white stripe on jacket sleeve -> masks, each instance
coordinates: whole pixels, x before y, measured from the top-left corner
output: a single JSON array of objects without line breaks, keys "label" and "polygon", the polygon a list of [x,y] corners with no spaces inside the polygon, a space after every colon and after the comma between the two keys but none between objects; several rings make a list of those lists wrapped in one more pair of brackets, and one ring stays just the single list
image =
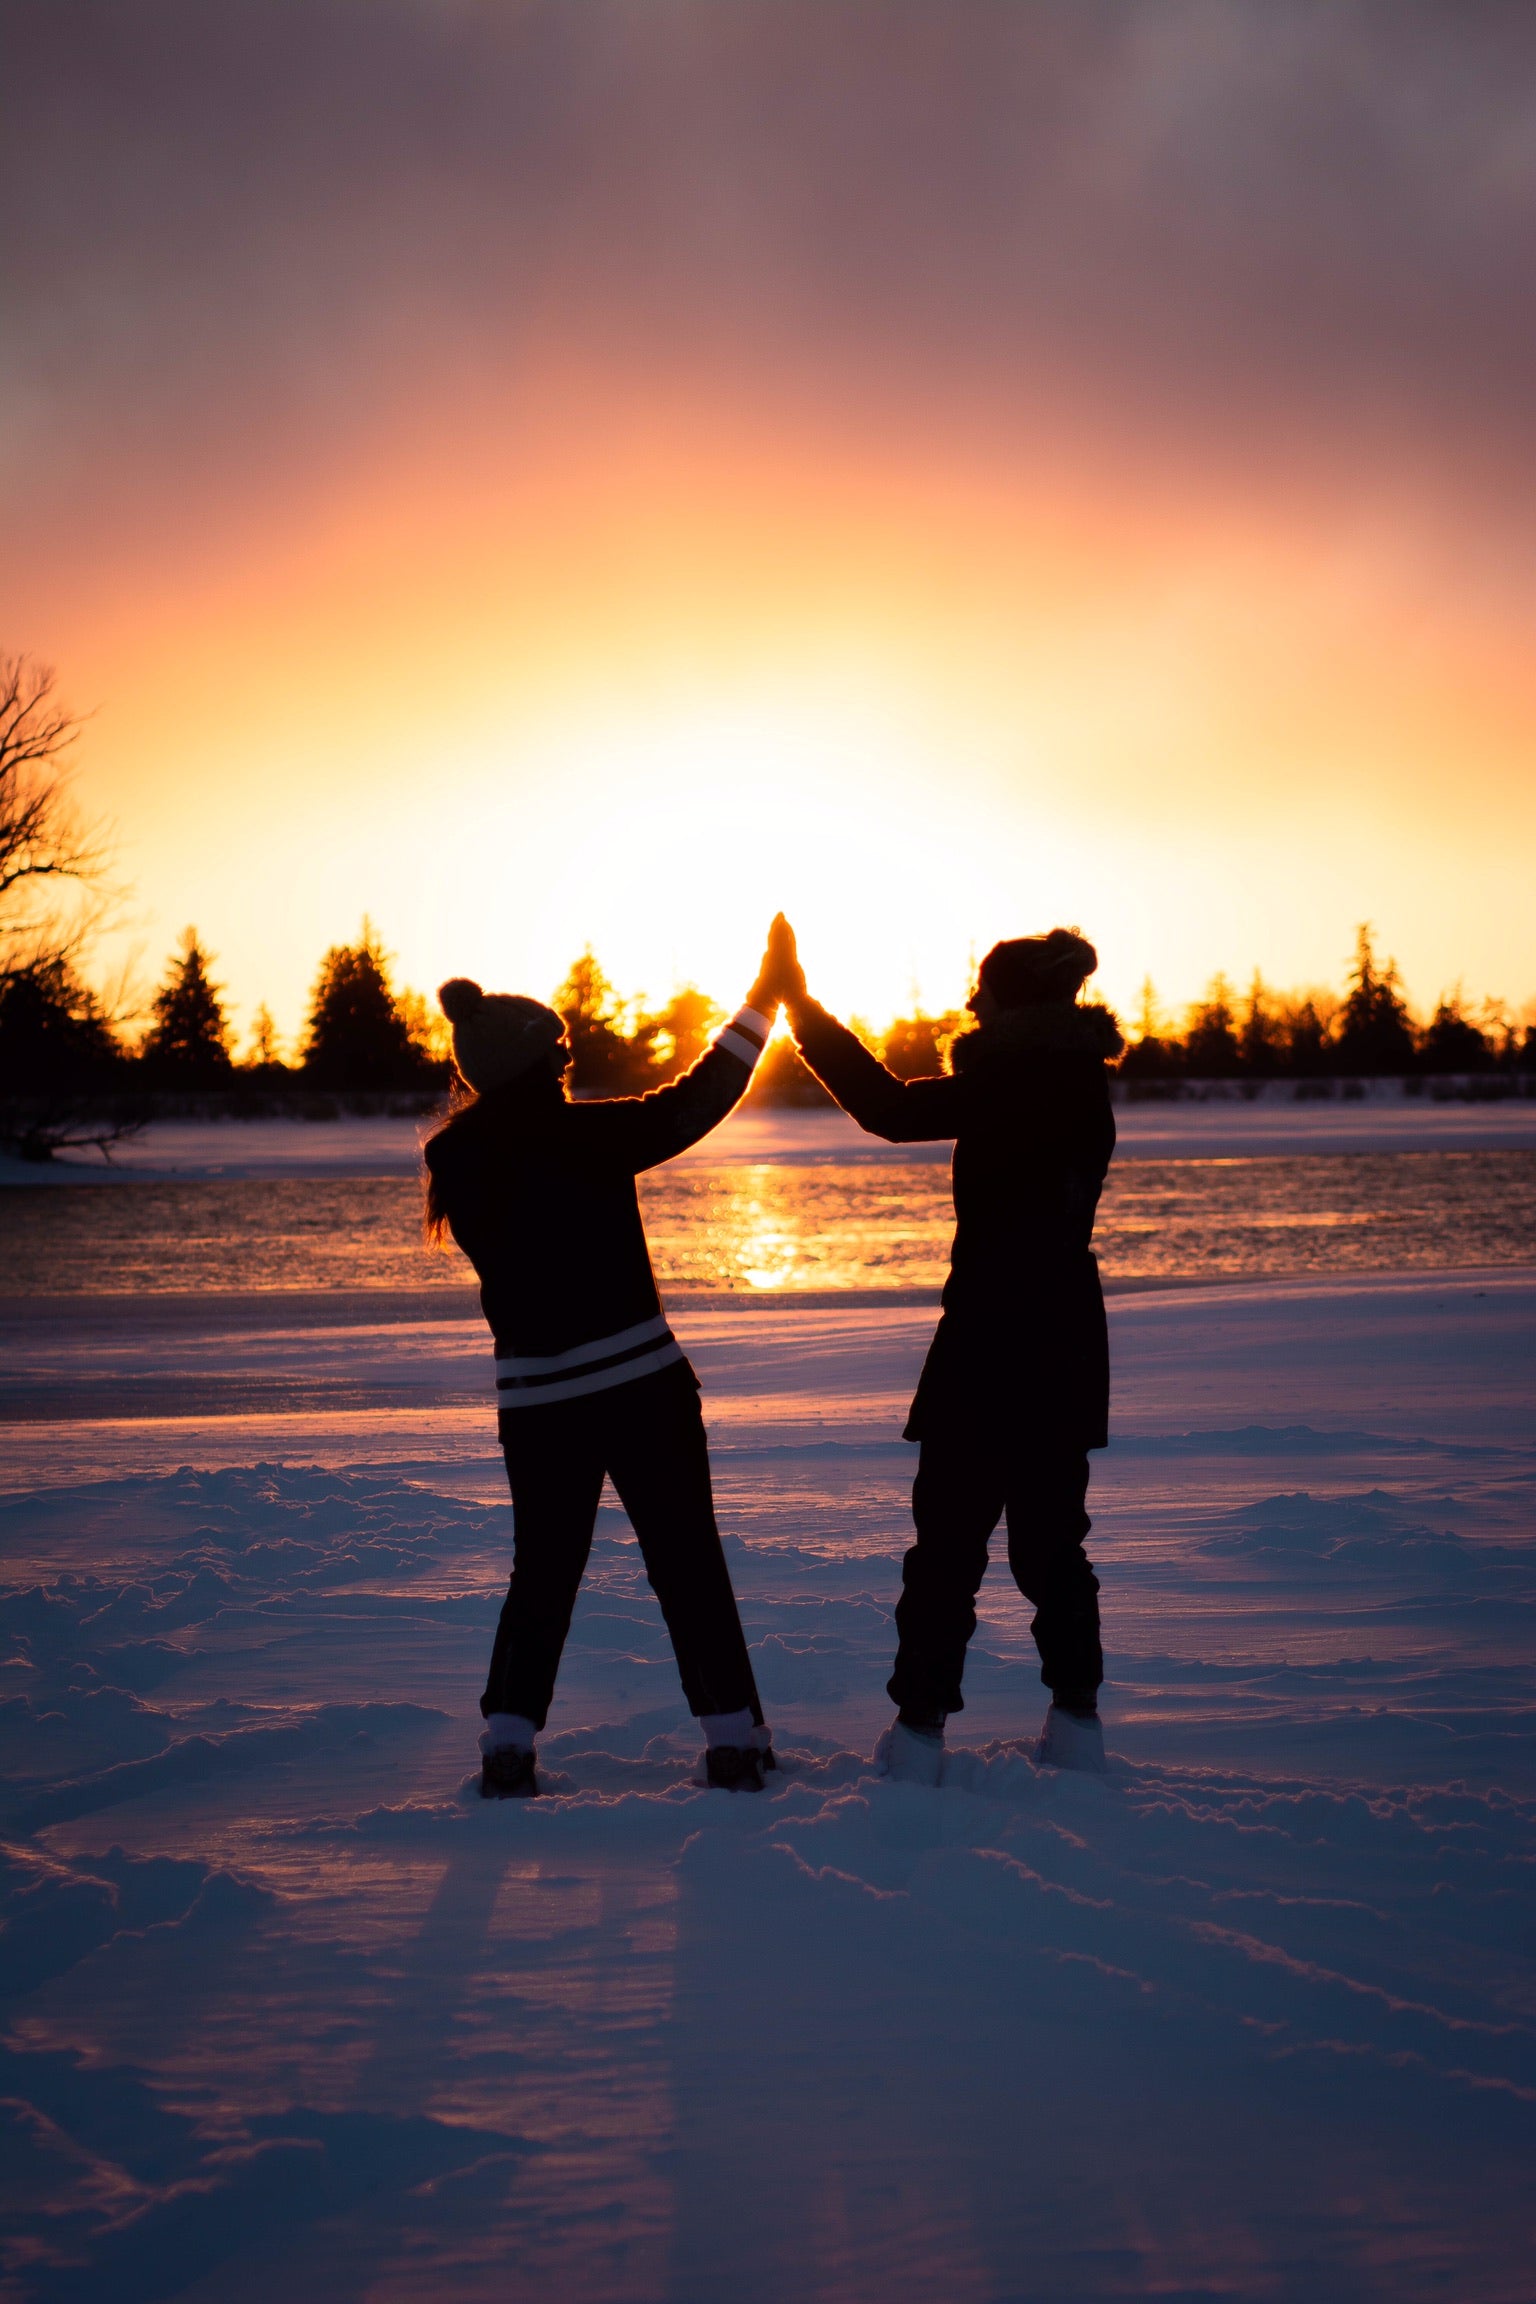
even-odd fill
[{"label": "white stripe on jacket sleeve", "polygon": [[771,1021],[752,1009],[744,1006],[717,1035],[714,1044],[746,1064],[750,1070],[759,1060],[772,1029]]}]

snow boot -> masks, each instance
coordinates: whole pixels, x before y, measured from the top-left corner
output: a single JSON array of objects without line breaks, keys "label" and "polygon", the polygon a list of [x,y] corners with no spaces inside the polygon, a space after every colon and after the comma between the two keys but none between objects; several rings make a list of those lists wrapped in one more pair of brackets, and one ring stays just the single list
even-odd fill
[{"label": "snow boot", "polygon": [[763,1754],[753,1746],[722,1745],[711,1746],[706,1752],[706,1782],[709,1787],[731,1791],[759,1791],[763,1789]]},{"label": "snow boot", "polygon": [[876,1773],[892,1781],[934,1788],[940,1784],[944,1755],[942,1725],[934,1729],[917,1729],[898,1718],[877,1740],[872,1758]]},{"label": "snow boot", "polygon": [[500,1799],[537,1796],[534,1750],[514,1745],[504,1745],[483,1755],[480,1788],[481,1798]]},{"label": "snow boot", "polygon": [[1033,1756],[1038,1765],[1103,1775],[1107,1769],[1102,1728],[1096,1711],[1070,1710],[1054,1701],[1048,1710]]}]

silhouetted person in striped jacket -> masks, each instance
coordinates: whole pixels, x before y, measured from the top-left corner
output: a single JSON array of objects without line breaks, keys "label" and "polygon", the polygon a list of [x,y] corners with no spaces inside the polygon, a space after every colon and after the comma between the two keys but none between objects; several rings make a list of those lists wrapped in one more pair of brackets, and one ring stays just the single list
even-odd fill
[{"label": "silhouetted person in striped jacket", "polygon": [[672,1640],[687,1703],[704,1730],[708,1782],[726,1788],[758,1789],[773,1757],[717,1529],[697,1379],[665,1319],[650,1264],[634,1178],[697,1142],[733,1110],[748,1085],[779,1005],[778,974],[793,944],[780,917],[748,1001],[690,1070],[644,1097],[570,1102],[564,1084],[571,1056],[562,1019],[540,1003],[454,979],[440,989],[459,1075],[473,1095],[426,1143],[428,1233],[448,1232],[474,1265],[495,1347],[498,1423],[514,1504],[514,1562],[482,1700],[482,1793],[493,1798],[535,1792],[534,1741],[544,1726],[579,1584],[587,1561],[605,1474],[627,1510]]}]

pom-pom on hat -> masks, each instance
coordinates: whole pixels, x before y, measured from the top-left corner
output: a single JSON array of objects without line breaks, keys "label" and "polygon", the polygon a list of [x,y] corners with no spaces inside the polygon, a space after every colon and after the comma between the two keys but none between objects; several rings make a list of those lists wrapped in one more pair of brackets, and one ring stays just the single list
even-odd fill
[{"label": "pom-pom on hat", "polygon": [[565,1027],[559,1014],[530,997],[486,993],[471,979],[451,979],[439,988],[438,1003],[453,1026],[452,1046],[455,1065],[462,1078],[478,1092],[496,1088],[527,1070],[559,1043]]},{"label": "pom-pom on hat", "polygon": [[1096,950],[1077,930],[1059,927],[1043,934],[999,942],[985,955],[978,973],[979,979],[1003,1008],[1025,1006],[1043,1002],[1071,1002],[1098,964]]}]

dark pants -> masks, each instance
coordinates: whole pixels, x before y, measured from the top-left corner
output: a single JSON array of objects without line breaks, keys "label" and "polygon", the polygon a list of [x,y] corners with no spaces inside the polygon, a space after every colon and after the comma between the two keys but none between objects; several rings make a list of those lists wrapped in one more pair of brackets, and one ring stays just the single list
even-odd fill
[{"label": "dark pants", "polygon": [[913,1493],[916,1542],[904,1558],[902,1595],[896,1610],[899,1647],[888,1692],[904,1712],[933,1716],[963,1709],[961,1683],[967,1646],[976,1626],[975,1598],[987,1566],[989,1538],[1003,1513],[1007,1516],[1009,1565],[1020,1590],[1036,1609],[1032,1625],[1047,1688],[1087,1703],[1103,1679],[1096,1578],[1082,1546],[1091,1524],[1084,1505],[1090,1469],[1086,1450],[1037,1445],[1007,1448],[959,1431],[924,1438]]},{"label": "dark pants", "polygon": [[689,1369],[676,1366],[630,1383],[573,1400],[504,1414],[501,1429],[514,1509],[514,1564],[496,1635],[481,1713],[512,1712],[544,1726],[578,1589],[588,1558],[604,1477],[608,1474],[631,1521],[673,1644],[687,1705],[696,1716],[750,1709],[759,1723],[762,1714],[714,1514],[708,1454],[698,1394]]}]

